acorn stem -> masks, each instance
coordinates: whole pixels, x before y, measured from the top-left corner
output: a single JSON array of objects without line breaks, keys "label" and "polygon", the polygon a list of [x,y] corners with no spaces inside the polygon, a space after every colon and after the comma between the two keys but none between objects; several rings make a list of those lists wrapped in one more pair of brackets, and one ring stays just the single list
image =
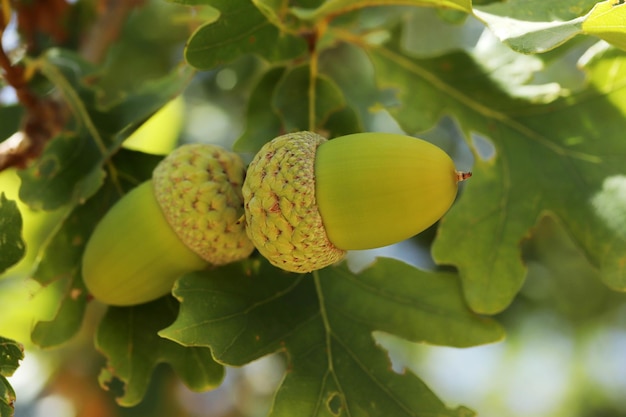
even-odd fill
[{"label": "acorn stem", "polygon": [[461,182],[466,180],[472,176],[472,172],[468,171],[467,172],[463,171],[455,171],[456,175],[457,182]]}]

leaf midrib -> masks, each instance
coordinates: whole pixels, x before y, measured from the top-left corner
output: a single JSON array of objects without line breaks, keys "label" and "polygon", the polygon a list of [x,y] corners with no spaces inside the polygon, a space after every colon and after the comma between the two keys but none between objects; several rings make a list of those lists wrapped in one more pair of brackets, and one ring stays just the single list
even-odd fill
[{"label": "leaf midrib", "polygon": [[[415,63],[409,58],[399,54],[385,47],[378,47],[363,43],[357,45],[372,53],[377,53],[425,81],[445,95],[484,117],[494,120],[511,129],[517,132],[521,135],[538,143],[543,147],[548,149],[560,156],[597,164],[602,162],[602,158],[596,155],[565,148],[556,143],[551,141],[542,134],[511,118],[507,114],[493,109],[477,101],[454,88],[431,72]],[[354,42],[353,37],[349,41]]]}]

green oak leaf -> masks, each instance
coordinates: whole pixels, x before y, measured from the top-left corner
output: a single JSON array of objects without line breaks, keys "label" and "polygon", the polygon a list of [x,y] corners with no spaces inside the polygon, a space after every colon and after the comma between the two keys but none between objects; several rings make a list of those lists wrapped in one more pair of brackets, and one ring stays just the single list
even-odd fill
[{"label": "green oak leaf", "polygon": [[9,383],[6,378],[12,375],[18,367],[20,362],[24,357],[23,346],[15,341],[0,336],[0,417],[12,417],[14,414],[14,404],[16,397],[14,390]]},{"label": "green oak leaf", "polygon": [[325,122],[323,128],[319,129],[326,137],[331,138],[355,133],[363,131],[363,128],[358,114],[356,110],[349,106],[345,106],[340,110],[332,113]]},{"label": "green oak leaf", "polygon": [[[473,310],[493,315],[507,307],[523,283],[526,270],[521,260],[519,243],[543,212],[550,211],[560,218],[593,265],[599,268],[606,284],[617,290],[626,291],[626,239],[607,216],[606,203],[597,208],[591,203],[612,178],[621,179],[626,172],[626,142],[621,139],[626,126],[623,105],[626,100],[626,70],[626,56],[614,50],[598,57],[587,68],[591,82],[585,91],[547,103],[533,103],[507,96],[476,63],[463,53],[455,53],[432,59],[413,58],[392,42],[386,45],[368,47],[368,53],[374,65],[379,87],[396,89],[399,104],[388,109],[406,132],[417,134],[435,124],[445,115],[452,115],[460,125],[475,153],[474,175],[464,188],[464,193],[449,213],[443,219],[432,250],[437,263],[455,265],[460,271],[466,297]],[[493,155],[483,158],[477,149],[475,136],[494,147]]]},{"label": "green oak leaf", "polygon": [[58,89],[71,110],[76,124],[73,130],[67,130],[51,141],[42,154],[29,168],[19,172],[22,183],[20,190],[20,199],[34,209],[52,210],[67,205],[71,206],[82,203],[95,193],[103,183],[106,169],[112,170],[107,164],[112,155],[118,151],[123,141],[150,116],[184,89],[192,72],[187,68],[176,70],[166,77],[146,83],[117,102],[104,107],[99,101],[97,88],[87,85],[86,79],[95,70],[77,55],[68,51],[53,49],[37,60],[40,70]]},{"label": "green oak leaf", "polygon": [[456,275],[448,273],[427,273],[396,260],[379,259],[372,266],[358,274],[351,272],[344,264],[324,269],[313,274],[299,275],[280,271],[259,259],[228,266],[204,273],[196,273],[185,276],[175,285],[174,294],[182,302],[179,316],[173,324],[159,333],[163,336],[187,346],[209,346],[220,363],[239,366],[273,352],[282,351],[289,361],[287,374],[275,398],[270,416],[328,416],[332,415],[407,416],[467,416],[473,414],[467,409],[448,409],[417,376],[407,373],[401,375],[392,372],[387,354],[374,342],[372,331],[379,330],[398,335],[410,341],[455,346],[469,346],[497,341],[503,337],[503,331],[495,322],[472,314],[465,305]]},{"label": "green oak leaf", "polygon": [[579,34],[586,34],[596,36],[609,42],[621,48],[626,50],[626,31],[624,24],[624,20],[626,16],[626,7],[618,1],[608,0],[598,3],[594,0],[580,0],[569,2],[561,2],[556,4],[539,0],[513,0],[505,2],[494,3],[481,7],[474,8],[473,14],[485,23],[500,40],[516,51],[528,54],[545,52],[555,48]]},{"label": "green oak leaf", "polygon": [[19,366],[19,362],[24,358],[23,346],[15,341],[0,336],[0,375],[7,377],[13,376],[12,375]]},{"label": "green oak leaf", "polygon": [[584,253],[568,234],[561,221],[552,214],[545,212],[522,245],[525,263],[528,267],[527,278],[520,295],[531,300],[534,307],[539,303],[550,306],[565,318],[575,321],[584,321],[592,317],[598,317],[624,303],[624,295],[611,290],[601,282],[599,269],[590,264]]},{"label": "green oak leaf", "polygon": [[[324,74],[319,74],[315,79],[315,89],[310,89],[310,66],[300,66],[289,68],[280,66],[270,68],[262,76],[253,90],[248,103],[246,129],[234,145],[235,151],[255,153],[267,142],[283,133],[311,129],[321,132],[330,137],[362,131],[359,116],[351,107],[347,106],[343,93],[335,83],[332,78]],[[309,104],[311,100],[311,92],[315,103],[313,116],[309,111]],[[310,118],[314,119],[314,127],[309,126]],[[268,100],[272,105],[268,107]]]},{"label": "green oak leaf", "polygon": [[34,271],[33,278],[45,287],[58,280],[63,281],[62,290],[59,295],[59,308],[54,318],[49,321],[37,323],[32,330],[31,337],[33,342],[42,347],[51,347],[64,343],[76,334],[80,328],[85,309],[89,298],[80,273],[83,250],[91,233],[99,220],[114,203],[121,197],[121,193],[128,190],[149,178],[155,165],[160,161],[161,157],[122,149],[110,160],[116,171],[119,182],[113,182],[109,177],[95,195],[69,212],[45,246]]},{"label": "green oak leaf", "polygon": [[277,86],[287,71],[286,67],[279,66],[271,68],[265,72],[252,90],[248,103],[246,115],[246,127],[244,132],[233,145],[233,149],[238,152],[244,152],[255,153],[267,142],[273,138],[280,135],[283,129],[281,120],[278,115],[268,103],[271,99]]},{"label": "green oak leaf", "polygon": [[189,39],[185,48],[185,58],[190,65],[201,70],[208,70],[233,61],[244,54],[257,54],[271,62],[292,59],[303,54],[306,50],[306,44],[302,38],[282,31],[264,16],[250,0],[214,0],[209,3],[221,12],[218,20],[210,20],[196,30]]},{"label": "green oak leaf", "polygon": [[536,53],[542,53],[554,49],[582,32],[582,24],[585,17],[580,17],[566,21],[557,21],[541,22],[517,20],[505,15],[502,16],[478,10],[474,10],[474,15],[481,20],[486,23],[496,36],[515,51],[527,54]]},{"label": "green oak leaf", "polygon": [[[158,336],[157,332],[171,324],[178,312],[178,303],[169,296],[152,302],[132,307],[109,307],[97,330],[95,341],[97,349],[107,357],[107,364],[100,374],[99,381],[104,389],[112,389],[119,404],[123,406],[134,406],[142,400],[155,367],[161,363],[169,363],[185,384],[192,390],[203,391],[218,387],[223,377],[224,369],[212,359],[211,350],[205,347],[185,347]],[[121,392],[117,392],[119,381],[123,384]]]},{"label": "green oak leaf", "polygon": [[43,348],[56,347],[70,340],[80,329],[89,297],[88,291],[85,287],[80,274],[75,268],[71,276],[62,280],[64,290],[59,294],[60,300],[58,309],[53,319],[46,321],[40,321],[35,324],[31,331],[31,339],[33,343]]},{"label": "green oak leaf", "polygon": [[357,127],[351,133],[366,130],[370,130],[374,127],[372,121],[372,109],[381,108],[385,105],[389,105],[395,98],[388,92],[378,90],[374,82],[373,69],[370,61],[363,50],[347,44],[341,44],[322,52],[320,59],[319,68],[321,73],[334,81],[343,95],[347,105],[355,111],[358,119]]},{"label": "green oak leaf", "polygon": [[22,237],[22,219],[20,211],[15,202],[6,198],[4,191],[0,195],[0,274],[13,265],[15,265],[25,255],[26,245]]},{"label": "green oak leaf", "polygon": [[342,93],[332,79],[319,73],[313,78],[314,88],[310,88],[311,82],[311,69],[307,64],[290,69],[278,83],[271,103],[282,120],[285,131],[290,132],[304,130],[314,131],[320,129],[328,119],[330,115],[344,108],[346,104]]},{"label": "green oak leaf", "polygon": [[612,0],[606,0],[595,5],[582,24],[582,29],[584,33],[597,36],[606,41],[622,49],[626,49],[626,6],[623,2]]}]

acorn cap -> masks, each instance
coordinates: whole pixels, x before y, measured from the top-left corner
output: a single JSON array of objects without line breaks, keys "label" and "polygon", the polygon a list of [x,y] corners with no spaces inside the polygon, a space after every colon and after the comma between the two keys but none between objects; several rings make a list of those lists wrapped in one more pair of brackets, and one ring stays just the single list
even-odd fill
[{"label": "acorn cap", "polygon": [[249,165],[242,191],[245,203],[245,216],[248,235],[262,255],[274,265],[288,271],[304,273],[319,269],[341,260],[346,252],[334,246],[327,237],[317,205],[315,191],[315,174],[314,170],[316,150],[326,139],[314,133],[308,132],[299,132],[278,137],[264,145]]},{"label": "acorn cap", "polygon": [[217,145],[203,144],[187,144],[176,149],[156,167],[153,173],[153,180],[155,196],[167,221],[184,244],[212,265],[221,265],[247,258],[254,249],[254,245],[247,237],[244,223],[239,221],[244,213],[241,189],[245,174],[244,164],[240,156]]}]

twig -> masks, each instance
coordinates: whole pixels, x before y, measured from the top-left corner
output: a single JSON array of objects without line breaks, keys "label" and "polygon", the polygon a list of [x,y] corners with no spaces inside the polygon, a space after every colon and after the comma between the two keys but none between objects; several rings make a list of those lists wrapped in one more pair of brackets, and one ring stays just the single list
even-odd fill
[{"label": "twig", "polygon": [[102,2],[98,15],[98,19],[95,21],[81,46],[80,51],[81,55],[90,62],[97,63],[101,62],[105,57],[110,45],[117,40],[123,25],[129,13],[135,8],[142,6],[146,0],[107,0]]},{"label": "twig", "polygon": [[[30,161],[38,156],[47,142],[59,132],[64,123],[64,112],[60,104],[50,99],[42,99],[36,96],[29,88],[26,68],[21,64],[13,64],[0,43],[0,68],[1,74],[7,84],[15,90],[18,99],[25,110],[25,114],[19,134],[14,135],[7,141],[0,143],[0,171],[11,167],[24,168]],[[0,14],[0,39],[8,24],[10,16],[10,8],[6,7],[8,3],[4,0],[2,10]]]}]

